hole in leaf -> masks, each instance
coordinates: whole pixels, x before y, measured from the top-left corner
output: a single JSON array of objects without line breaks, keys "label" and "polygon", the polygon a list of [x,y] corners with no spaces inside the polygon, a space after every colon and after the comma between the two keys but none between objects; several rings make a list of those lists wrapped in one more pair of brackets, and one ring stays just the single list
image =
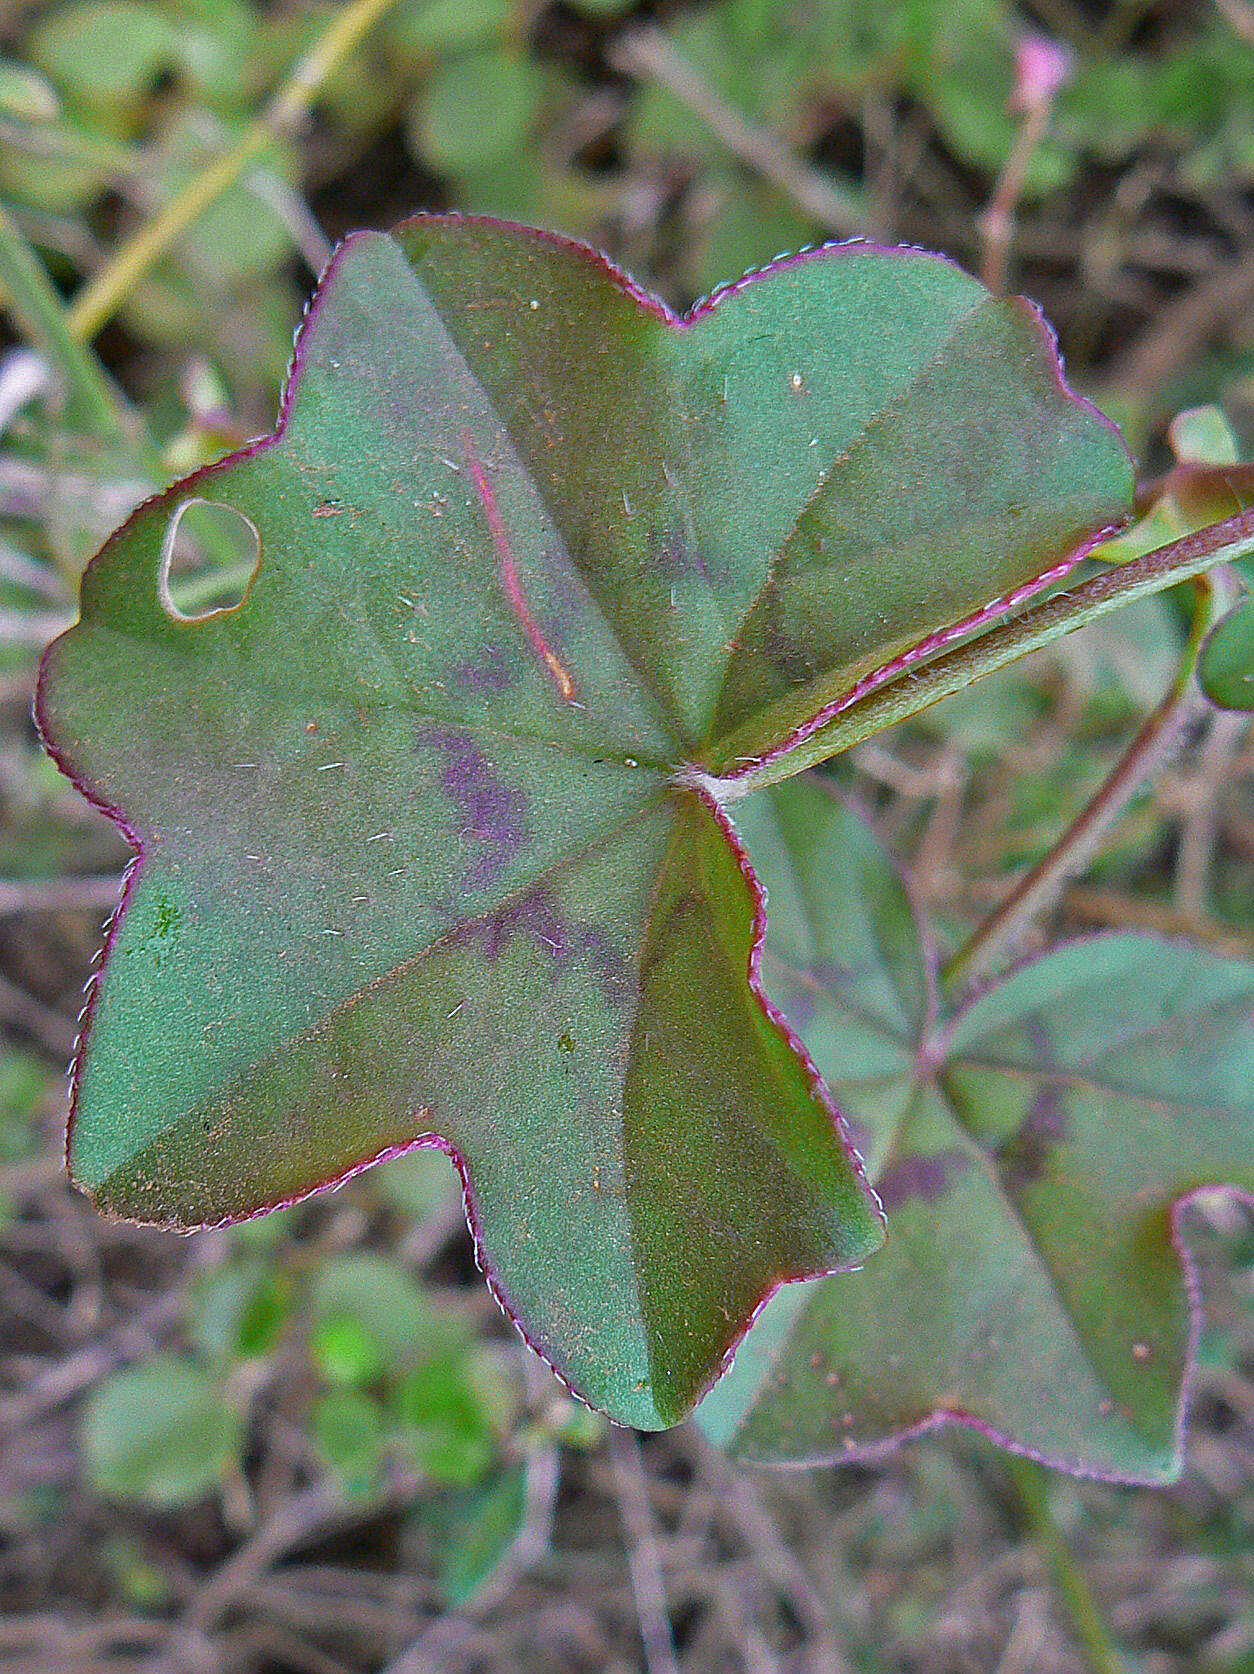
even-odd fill
[{"label": "hole in leaf", "polygon": [[243,603],[261,563],[261,535],[252,520],[231,506],[195,497],[182,503],[173,513],[165,537],[158,585],[161,604],[175,621],[199,621],[233,610]]}]

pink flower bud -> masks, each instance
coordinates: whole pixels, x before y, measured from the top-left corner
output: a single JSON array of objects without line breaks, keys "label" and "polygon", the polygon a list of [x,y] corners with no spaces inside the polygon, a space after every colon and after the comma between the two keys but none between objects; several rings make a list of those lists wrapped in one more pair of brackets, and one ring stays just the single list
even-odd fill
[{"label": "pink flower bud", "polygon": [[1013,108],[1024,113],[1049,105],[1071,74],[1074,56],[1067,47],[1042,35],[1030,34],[1020,38],[1016,52],[1016,80],[1011,102]]}]

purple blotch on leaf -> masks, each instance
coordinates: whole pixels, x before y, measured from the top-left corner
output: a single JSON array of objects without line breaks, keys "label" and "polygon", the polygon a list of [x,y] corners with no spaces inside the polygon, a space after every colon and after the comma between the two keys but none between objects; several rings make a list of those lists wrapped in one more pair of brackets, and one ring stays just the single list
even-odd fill
[{"label": "purple blotch on leaf", "polygon": [[671,531],[659,537],[655,535],[650,545],[647,561],[651,570],[668,581],[678,582],[695,577],[708,578],[707,565],[700,552],[692,548],[683,532]]},{"label": "purple blotch on leaf", "polygon": [[496,960],[516,936],[523,935],[544,949],[559,967],[564,968],[569,965],[572,951],[567,924],[559,912],[549,890],[542,885],[504,906],[490,916],[484,928],[486,957],[490,960]]},{"label": "purple blotch on leaf", "polygon": [[477,694],[498,694],[508,689],[514,684],[517,673],[515,663],[502,646],[494,643],[484,646],[475,658],[457,665],[453,671],[453,677],[462,688]]},{"label": "purple blotch on leaf", "polygon": [[963,1150],[951,1149],[928,1156],[911,1156],[891,1165],[874,1185],[886,1212],[890,1213],[913,1197],[929,1203],[937,1201],[947,1193],[956,1179],[969,1168],[971,1159]]},{"label": "purple blotch on leaf", "polygon": [[1054,1061],[1053,1046],[1049,1035],[1039,1016],[1031,1015],[1025,1021],[1025,1032],[1032,1050],[1039,1064],[1043,1066],[1051,1065]]},{"label": "purple blotch on leaf", "polygon": [[627,1005],[635,993],[636,979],[633,964],[613,942],[593,924],[570,923],[560,911],[550,889],[542,885],[495,911],[479,929],[484,938],[484,956],[496,961],[515,938],[523,935],[542,950],[562,972],[579,960],[587,968],[608,1005],[617,1008]]},{"label": "purple blotch on leaf", "polygon": [[846,1137],[861,1157],[865,1158],[870,1152],[875,1140],[874,1128],[854,1116],[842,1115],[842,1121]]},{"label": "purple blotch on leaf", "polygon": [[817,998],[812,992],[800,990],[778,1003],[790,1025],[799,1032],[804,1030],[813,1020],[817,1010]]},{"label": "purple blotch on leaf", "polygon": [[1013,1193],[1033,1184],[1045,1171],[1050,1151],[1069,1136],[1069,1124],[1061,1090],[1057,1086],[1047,1085],[1039,1090],[1028,1114],[1015,1135],[999,1149],[998,1160],[1007,1189]]},{"label": "purple blotch on leaf", "polygon": [[454,729],[432,727],[421,730],[420,741],[432,744],[445,759],[440,785],[461,816],[460,836],[479,847],[479,853],[468,868],[463,881],[466,889],[482,888],[496,881],[529,842],[528,799],[521,790],[506,783],[472,740]]},{"label": "purple blotch on leaf", "polygon": [[592,927],[581,927],[579,938],[579,950],[586,957],[605,1000],[611,1006],[622,1006],[627,1004],[635,990],[635,975],[630,961],[603,933]]}]

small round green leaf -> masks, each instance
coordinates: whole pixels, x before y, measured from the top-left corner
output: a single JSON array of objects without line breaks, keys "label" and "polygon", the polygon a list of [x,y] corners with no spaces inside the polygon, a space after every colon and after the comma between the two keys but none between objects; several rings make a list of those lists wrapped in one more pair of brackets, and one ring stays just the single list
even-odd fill
[{"label": "small round green leaf", "polygon": [[243,1430],[242,1416],[224,1396],[220,1383],[189,1359],[164,1356],[112,1375],[94,1391],[84,1410],[81,1433],[86,1480],[95,1491],[117,1499],[137,1501],[160,1507],[176,1507],[212,1492],[230,1469],[238,1466]]},{"label": "small round green leaf", "polygon": [[54,121],[61,112],[61,105],[54,88],[44,77],[27,65],[5,58],[0,58],[0,114],[13,121],[24,123],[44,123]]},{"label": "small round green leaf", "polygon": [[176,64],[179,53],[179,32],[156,6],[137,0],[81,0],[53,9],[32,32],[27,45],[32,60],[74,105],[93,115],[104,116],[137,110],[160,74]]},{"label": "small round green leaf", "polygon": [[432,77],[423,94],[415,126],[421,156],[434,167],[454,175],[474,172],[515,154],[524,146],[543,94],[544,80],[536,65],[522,55],[495,50],[482,50],[449,60]]},{"label": "small round green leaf", "polygon": [[481,1481],[492,1462],[498,1445],[491,1407],[473,1376],[469,1356],[460,1354],[436,1357],[407,1376],[397,1393],[396,1410],[400,1433],[420,1470],[437,1484],[462,1488]]},{"label": "small round green leaf", "polygon": [[476,48],[506,38],[514,26],[517,8],[514,0],[404,0],[386,21],[387,39],[392,50],[402,57],[429,58],[436,55]]},{"label": "small round green leaf", "polygon": [[201,1274],[190,1288],[187,1329],[193,1345],[211,1360],[227,1362],[269,1354],[277,1345],[287,1322],[290,1306],[289,1287],[283,1275],[276,1273],[270,1263],[242,1259]]},{"label": "small round green leaf", "polygon": [[324,1321],[313,1332],[310,1345],[312,1357],[324,1377],[332,1383],[354,1385],[370,1383],[382,1373],[386,1364],[376,1338],[354,1318],[341,1316]]},{"label": "small round green leaf", "polygon": [[1180,463],[1222,467],[1237,464],[1239,456],[1237,440],[1225,413],[1218,406],[1206,405],[1185,410],[1177,414],[1169,426],[1169,438],[1172,449]]},{"label": "small round green leaf", "polygon": [[315,1401],[311,1414],[311,1426],[314,1439],[324,1459],[340,1478],[347,1493],[354,1496],[366,1496],[377,1483],[388,1438],[388,1428],[384,1411],[376,1399],[358,1390],[343,1389],[330,1392]]},{"label": "small round green leaf", "polygon": [[1208,699],[1220,708],[1236,711],[1254,711],[1254,596],[1248,596],[1211,631],[1203,646],[1198,667],[1199,681]]},{"label": "small round green leaf", "polygon": [[465,1326],[448,1313],[436,1311],[412,1277],[396,1262],[381,1255],[361,1251],[330,1258],[320,1265],[314,1280],[309,1305],[314,1324],[314,1352],[328,1354],[327,1374],[347,1381],[366,1380],[385,1367],[396,1370],[469,1337]]}]

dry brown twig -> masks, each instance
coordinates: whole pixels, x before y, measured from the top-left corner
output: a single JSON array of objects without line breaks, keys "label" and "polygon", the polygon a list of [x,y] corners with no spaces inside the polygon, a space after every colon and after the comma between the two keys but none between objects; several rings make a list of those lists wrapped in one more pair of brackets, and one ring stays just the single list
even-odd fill
[{"label": "dry brown twig", "polygon": [[69,875],[47,879],[0,880],[0,917],[10,917],[38,911],[111,910],[117,906],[123,879],[117,874],[97,876],[79,876]]},{"label": "dry brown twig", "polygon": [[1208,732],[1199,752],[1196,770],[1177,783],[1174,800],[1181,816],[1174,883],[1176,909],[1190,922],[1200,923],[1209,917],[1209,885],[1218,831],[1222,793],[1232,771],[1233,762],[1249,730],[1249,719],[1243,715],[1213,712]]},{"label": "dry brown twig", "polygon": [[679,1674],[679,1666],[667,1610],[666,1595],[638,1439],[635,1433],[614,1427],[609,1434],[609,1451],[617,1497],[627,1539],[627,1554],[632,1590],[635,1599],[648,1674]]},{"label": "dry brown twig", "polygon": [[687,1432],[702,1467],[713,1478],[719,1501],[744,1538],[759,1570],[777,1589],[806,1630],[810,1648],[805,1667],[808,1674],[849,1674],[850,1665],[834,1631],[830,1611],[803,1563],[789,1547],[752,1477],[719,1454],[694,1426]]},{"label": "dry brown twig", "polygon": [[222,1236],[207,1232],[190,1246],[191,1254],[182,1281],[157,1295],[138,1316],[124,1319],[102,1337],[52,1365],[17,1392],[0,1400],[0,1444],[18,1446],[30,1426],[50,1415],[121,1364],[151,1354],[159,1340],[179,1320],[185,1305],[185,1287],[195,1273],[221,1259],[226,1247]]},{"label": "dry brown twig", "polygon": [[289,1498],[199,1587],[166,1644],[151,1663],[151,1674],[188,1674],[203,1660],[210,1635],[241,1594],[288,1552],[342,1519],[347,1511],[340,1492],[324,1478]]},{"label": "dry brown twig", "polygon": [[632,76],[659,84],[699,117],[734,155],[760,177],[772,183],[816,223],[838,237],[847,238],[873,231],[859,202],[834,181],[802,162],[776,134],[750,123],[722,99],[672,45],[660,30],[645,27],[625,35],[611,47],[611,60],[617,68]]},{"label": "dry brown twig", "polygon": [[1240,319],[1254,301],[1254,245],[1250,245],[1234,260],[1221,262],[1215,269],[1158,311],[1146,329],[1119,357],[1103,379],[1101,399],[1116,403],[1129,400],[1154,409],[1159,390],[1201,352],[1211,337],[1233,319]]},{"label": "dry brown twig", "polygon": [[1247,0],[1216,0],[1216,5],[1238,34],[1248,42],[1254,43],[1254,6]]},{"label": "dry brown twig", "polygon": [[8,978],[0,974],[0,1019],[35,1037],[55,1059],[66,1061],[73,1052],[77,1033],[75,1024],[60,1012],[44,1004]]}]

